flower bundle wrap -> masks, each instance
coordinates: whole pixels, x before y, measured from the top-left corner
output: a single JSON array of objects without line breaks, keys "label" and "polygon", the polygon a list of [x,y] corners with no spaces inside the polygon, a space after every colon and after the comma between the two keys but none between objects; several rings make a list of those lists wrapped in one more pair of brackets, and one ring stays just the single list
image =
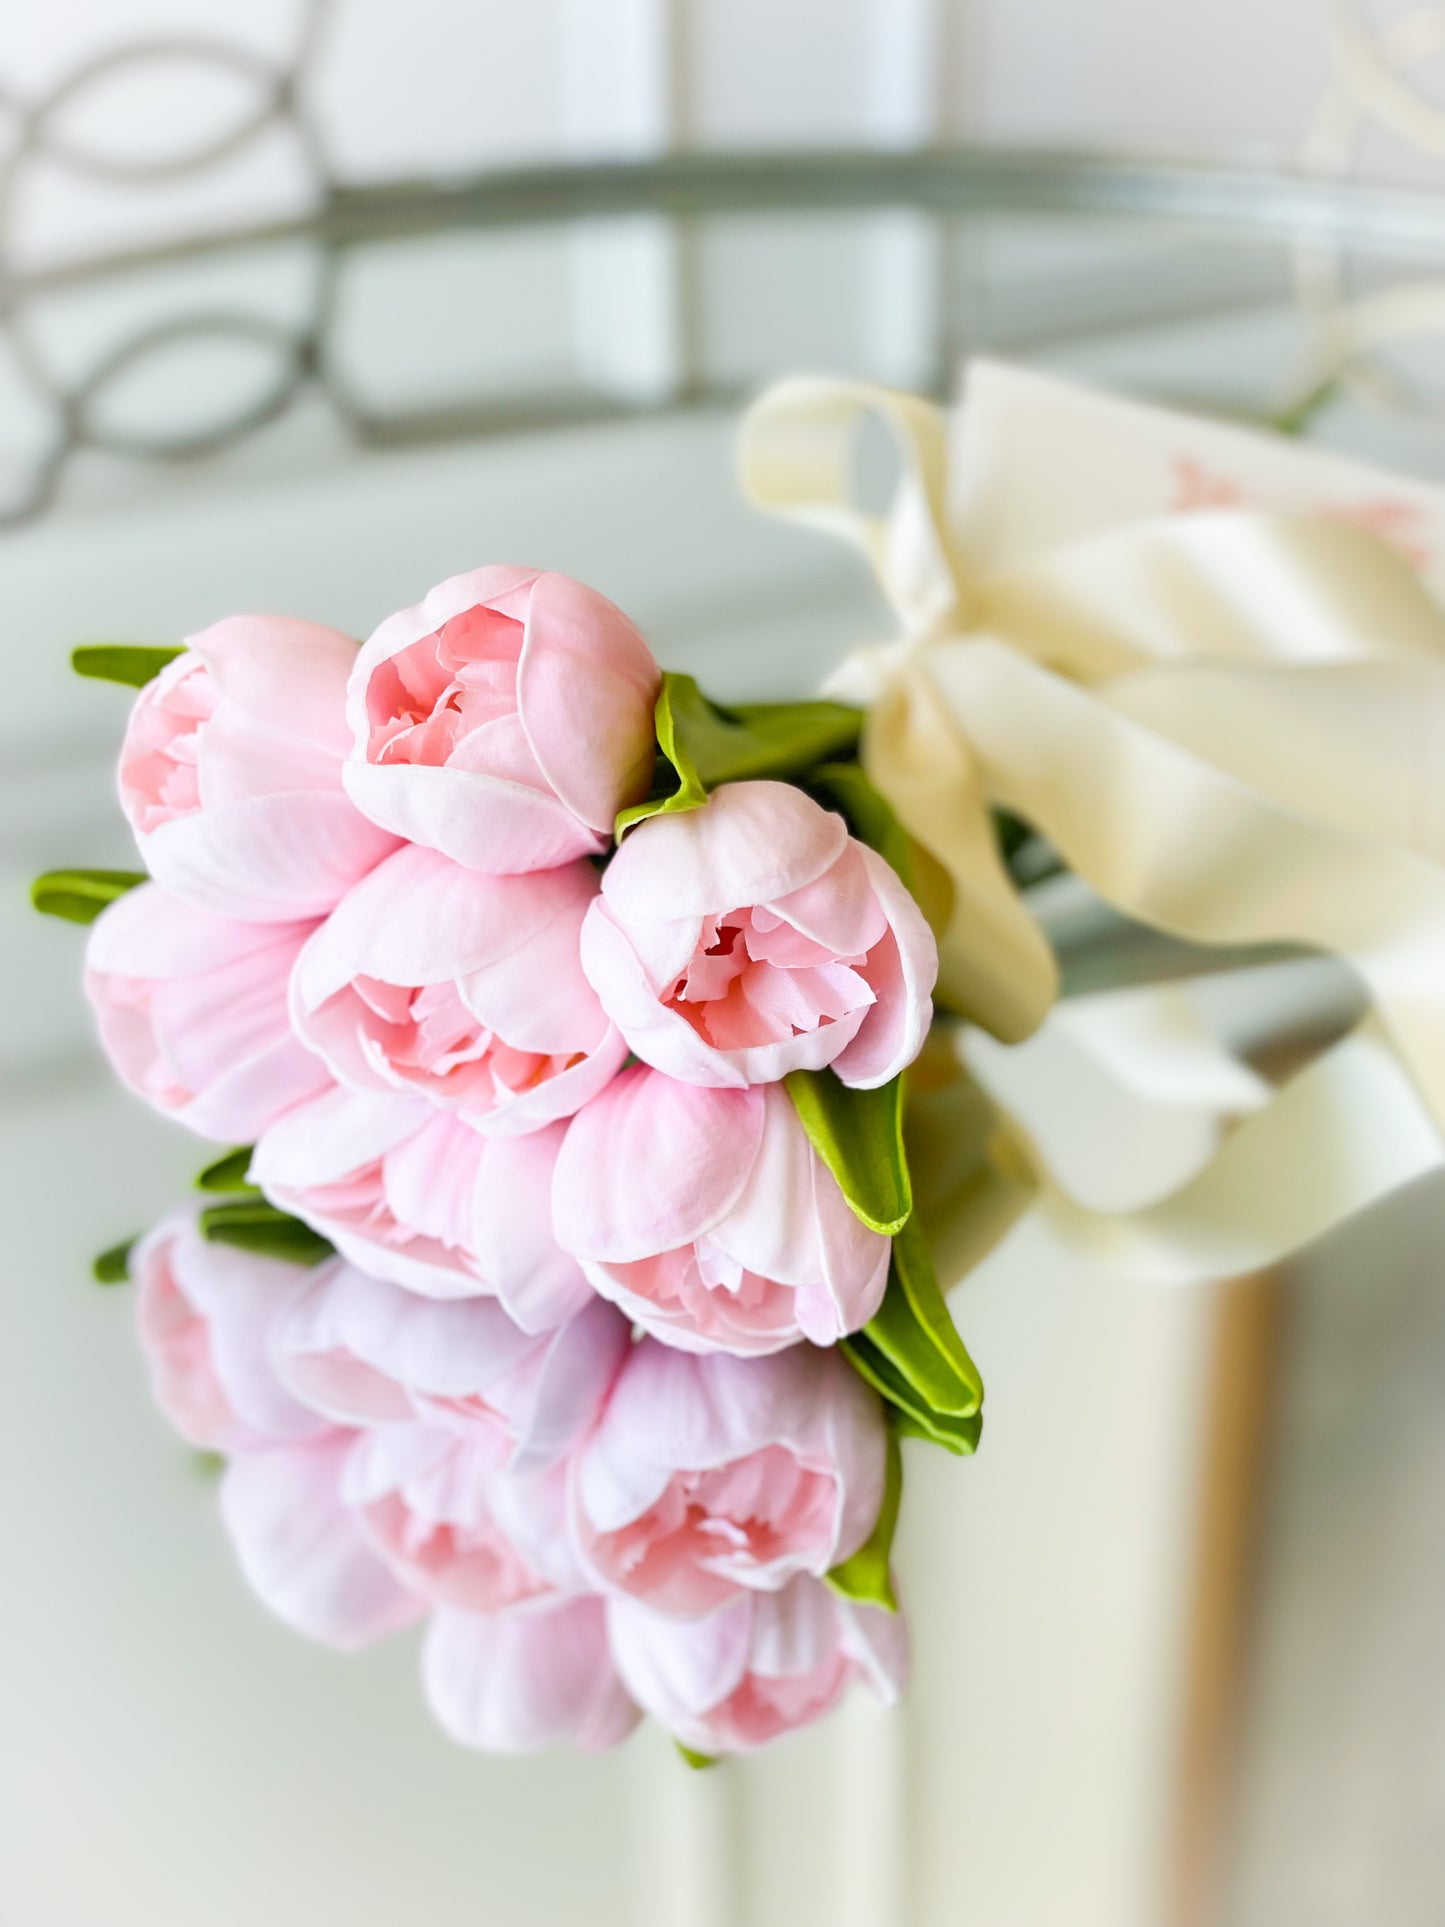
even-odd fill
[{"label": "flower bundle wrap", "polygon": [[220,1510],[246,1580],[275,1615],[300,1633],[350,1651],[425,1620],[422,1684],[442,1728],[464,1743],[500,1750],[615,1744],[646,1711],[669,1726],[689,1758],[750,1749],[827,1713],[853,1679],[892,1699],[907,1667],[888,1555],[900,1504],[899,1434],[929,1428],[958,1451],[975,1443],[982,1388],[924,1262],[900,1276],[894,1242],[910,1216],[900,1081],[930,1032],[936,942],[902,875],[904,841],[856,764],[860,713],[829,702],[718,710],[688,678],[663,675],[631,622],[596,593],[559,575],[492,567],[454,578],[360,644],[308,624],[250,616],[219,623],[179,651],[87,650],[75,666],[136,687],[119,779],[146,873],[69,872],[37,883],[36,902],[91,925],[85,981],[105,1051],[131,1091],[227,1150],[199,1176],[207,1201],[174,1214],[97,1273],[132,1276],[156,1400],[185,1440],[224,1461]]}]

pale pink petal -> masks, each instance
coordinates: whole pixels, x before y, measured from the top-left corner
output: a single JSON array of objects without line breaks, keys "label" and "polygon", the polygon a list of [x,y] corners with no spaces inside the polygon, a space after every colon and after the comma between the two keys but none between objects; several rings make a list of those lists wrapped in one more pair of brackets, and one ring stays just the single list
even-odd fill
[{"label": "pale pink petal", "polygon": [[[638,1058],[682,1082],[739,1088],[748,1081],[742,1071],[703,1041],[685,1020],[661,1003],[633,944],[612,916],[604,897],[591,905],[581,928],[580,951],[583,968],[605,1011]],[[674,926],[684,930],[696,928],[696,924]]]},{"label": "pale pink petal", "polygon": [[647,795],[655,760],[654,710],[661,674],[645,642],[627,617],[603,597],[570,578],[553,573],[540,576],[532,587],[517,681],[519,713],[545,780],[577,818],[609,837],[617,811]]},{"label": "pale pink petal", "polygon": [[906,1683],[909,1669],[909,1649],[907,1624],[903,1614],[837,1599],[834,1606],[840,1625],[841,1645],[881,1704],[890,1705],[897,1701]]},{"label": "pale pink petal", "polygon": [[488,876],[464,868],[431,849],[404,846],[367,877],[339,904],[323,928],[326,954],[334,961],[308,990],[308,1005],[358,974],[395,984],[417,986],[460,978],[497,966],[559,920],[574,932],[597,889],[596,873],[589,864],[577,864],[526,876]]},{"label": "pale pink petal", "polygon": [[688,1242],[720,1220],[740,1196],[757,1152],[763,1125],[762,1098],[753,1092],[710,1089],[680,1083],[636,1065],[618,1075],[568,1126],[553,1181],[552,1212],[558,1241],[576,1256],[608,1262],[637,1260]]},{"label": "pale pink petal", "polygon": [[194,751],[194,771],[200,815],[267,798],[296,803],[330,794],[374,840],[382,837],[347,801],[341,791],[340,760],[335,752],[284,733],[289,717],[280,691],[273,691],[274,720],[241,711],[234,703],[223,701],[213,687],[214,710],[188,739],[173,742],[172,753],[179,761],[190,762]]},{"label": "pale pink petal", "polygon": [[596,1048],[607,1026],[599,1003],[582,970],[579,951],[580,929],[588,905],[597,894],[597,872],[585,862],[528,876],[489,879],[495,885],[508,886],[502,900],[502,925],[511,939],[505,948],[494,944],[494,955],[468,963],[457,973],[464,1002],[488,1028],[519,1049],[546,1053],[587,1051]]},{"label": "pale pink petal", "polygon": [[492,565],[448,578],[433,588],[421,602],[390,615],[363,644],[352,665],[346,696],[347,722],[353,745],[364,749],[369,728],[366,700],[371,675],[380,665],[466,611],[481,605],[504,608],[519,618],[525,609],[509,606],[508,598],[528,589],[540,572],[511,565]]},{"label": "pale pink petal", "polygon": [[142,1239],[130,1256],[130,1274],[137,1287],[136,1308],[138,1336],[149,1367],[153,1397],[169,1421],[188,1442],[203,1450],[226,1451],[246,1441],[250,1433],[219,1379],[207,1319],[178,1278],[174,1255],[184,1239],[196,1236],[192,1213],[175,1213]]},{"label": "pale pink petal", "polygon": [[889,1081],[917,1057],[932,1020],[931,996],[938,968],[936,940],[916,904],[887,863],[872,850],[861,847],[872,885],[890,923],[890,939],[877,945],[862,968],[877,997],[854,1041],[833,1060],[833,1067],[843,1082],[859,1088],[874,1088]]},{"label": "pale pink petal", "polygon": [[120,761],[120,796],[148,868],[156,880],[202,910],[247,920],[283,922],[320,914],[394,846],[394,840],[363,817],[342,792],[342,762],[350,742],[344,712],[346,682],[356,645],[335,632],[283,618],[234,617],[212,627],[143,690],[134,707]]},{"label": "pale pink petal", "polygon": [[[241,710],[263,720],[279,734],[294,737],[299,744],[320,746],[339,759],[350,749],[350,733],[346,718],[347,685],[359,653],[354,639],[320,625],[289,617],[242,615],[227,618],[188,639],[188,647],[205,662],[220,693]],[[278,689],[285,692],[284,709],[277,699]]]},{"label": "pale pink petal", "polygon": [[247,920],[282,922],[321,915],[396,846],[393,837],[367,820],[337,787],[333,792],[314,788],[287,794],[263,796],[175,818],[140,840],[142,855],[155,880],[199,907]]},{"label": "pale pink petal", "polygon": [[423,1680],[428,1703],[445,1732],[464,1745],[502,1752],[524,1752],[561,1744],[591,1750],[614,1746],[630,1732],[639,1717],[616,1675],[607,1640],[604,1608],[598,1599],[580,1598],[491,1619],[439,1609],[433,1616],[423,1651]]},{"label": "pale pink petal", "polygon": [[605,1301],[593,1300],[551,1336],[531,1389],[530,1409],[508,1413],[519,1441],[510,1469],[522,1475],[544,1470],[558,1461],[594,1425],[631,1345],[627,1320]]},{"label": "pale pink petal", "polygon": [[330,1080],[324,1068],[293,1036],[285,1013],[288,971],[311,926],[247,924],[215,918],[148,884],[128,893],[107,909],[92,928],[84,982],[104,1047],[121,1081],[160,1110],[207,1137],[253,1139],[289,1108],[324,1089]]},{"label": "pale pink petal", "polygon": [[246,1578],[266,1606],[293,1629],[345,1650],[357,1650],[404,1627],[420,1615],[422,1604],[401,1585],[369,1545],[356,1519],[340,1502],[340,1478],[353,1436],[342,1432],[302,1443],[273,1445],[235,1458],[229,1463],[221,1485],[221,1512]]},{"label": "pale pink petal", "polygon": [[711,1232],[714,1241],[747,1269],[799,1289],[796,1315],[810,1341],[824,1345],[863,1327],[879,1308],[887,1282],[891,1240],[865,1226],[848,1204],[834,1178],[812,1148],[785,1089],[774,1085],[764,1088],[765,1125],[758,1154],[744,1190],[725,1219]]},{"label": "pale pink petal", "polygon": [[836,861],[821,875],[788,896],[768,902],[767,907],[795,931],[823,949],[830,956],[861,956],[883,937],[888,919],[873,885],[862,844],[850,839]]},{"label": "pale pink petal", "polygon": [[654,1613],[633,1599],[615,1598],[608,1601],[607,1614],[610,1642],[619,1673],[632,1696],[649,1713],[676,1732],[736,1691],[746,1675],[751,1644],[754,1603],[751,1595],[742,1595],[716,1612],[686,1621]]},{"label": "pale pink petal", "polygon": [[287,1308],[274,1340],[277,1370],[295,1395],[334,1421],[365,1424],[414,1417],[412,1392],[457,1401],[483,1396],[492,1385],[525,1362],[538,1343],[522,1334],[495,1301],[479,1298],[447,1303],[424,1299],[337,1262],[317,1272]]},{"label": "pale pink petal", "polygon": [[748,905],[772,902],[808,885],[838,859],[848,842],[843,818],[824,809],[792,784],[751,780],[722,786],[698,810],[652,817],[629,833],[603,876],[603,896],[617,917],[624,922],[669,921],[721,912]]},{"label": "pale pink petal", "polygon": [[[205,1321],[216,1380],[233,1412],[253,1441],[297,1437],[320,1430],[314,1415],[298,1404],[278,1378],[271,1344],[277,1326],[309,1279],[309,1270],[203,1238],[191,1213],[170,1244],[169,1261],[176,1284]],[[144,1271],[144,1261],[139,1250],[132,1261],[133,1272]]]},{"label": "pale pink petal", "polygon": [[609,1628],[620,1673],[643,1708],[663,1721],[684,1744],[708,1754],[752,1751],[827,1714],[838,1702],[852,1679],[862,1676],[875,1686],[898,1678],[897,1653],[907,1645],[900,1623],[880,1637],[890,1650],[890,1662],[881,1668],[862,1654],[849,1608],[811,1578],[801,1576],[780,1593],[749,1595],[721,1613],[692,1621],[665,1620],[625,1601],[609,1606]]},{"label": "pale pink petal", "polygon": [[431,1423],[389,1424],[357,1437],[342,1480],[342,1498],[353,1507],[369,1540],[406,1586],[433,1603],[490,1613],[548,1595],[552,1584],[497,1515],[495,1501],[509,1444],[496,1420],[477,1418],[450,1426]]},{"label": "pale pink petal", "polygon": [[414,1092],[441,1106],[461,1111],[481,1129],[509,1135],[537,1128],[577,1108],[604,1084],[627,1053],[580,970],[578,928],[598,885],[590,864],[576,864],[532,875],[492,877],[469,871],[430,850],[408,847],[389,859],[345,898],[306,946],[291,980],[291,1017],[297,1033],[348,1087]]},{"label": "pale pink petal", "polygon": [[809,1336],[799,1319],[801,1292],[764,1282],[756,1301],[741,1305],[725,1290],[698,1289],[690,1294],[677,1294],[674,1266],[687,1261],[685,1254],[669,1254],[659,1259],[611,1266],[590,1262],[583,1267],[593,1288],[621,1310],[638,1328],[677,1350],[701,1355],[721,1350],[741,1357],[765,1356],[796,1344],[800,1336]]},{"label": "pale pink petal", "polygon": [[801,1571],[820,1575],[859,1548],[876,1520],[884,1489],[886,1430],[880,1402],[839,1354],[798,1346],[768,1357],[741,1359],[718,1353],[700,1359],[644,1340],[628,1357],[596,1430],[578,1455],[575,1490],[578,1546],[599,1583],[680,1615],[711,1609],[735,1584],[775,1590]]},{"label": "pale pink petal", "polygon": [[291,1114],[261,1138],[251,1162],[251,1175],[273,1202],[308,1222],[362,1271],[433,1299],[469,1298],[488,1291],[470,1246],[470,1208],[483,1142],[458,1121],[417,1101],[337,1090]]},{"label": "pale pink petal", "polygon": [[807,1437],[817,1402],[821,1376],[832,1357],[798,1348],[764,1359],[735,1359],[719,1353],[702,1359],[646,1340],[634,1348],[615,1387],[601,1424],[578,1461],[578,1492],[585,1512],[599,1530],[610,1531],[632,1521],[657,1500],[673,1470],[718,1467],[776,1442],[796,1443]]},{"label": "pale pink petal", "polygon": [[533,1134],[548,1125],[570,1117],[594,1099],[606,1088],[628,1058],[628,1045],[619,1032],[604,1020],[605,1029],[594,1047],[570,1066],[493,1103],[490,1108],[479,1112],[463,1111],[468,1123],[481,1134],[491,1139]]},{"label": "pale pink petal", "polygon": [[395,835],[435,849],[468,868],[492,874],[508,874],[549,869],[604,849],[605,839],[575,818],[558,799],[514,782],[451,767],[421,764],[376,765],[352,758],[342,768],[347,795],[372,822]]},{"label": "pale pink petal", "polygon": [[155,884],[135,887],[106,908],[91,927],[86,948],[86,966],[95,972],[162,982],[193,977],[259,953],[266,953],[291,940],[291,932],[196,911]]},{"label": "pale pink petal", "polygon": [[820,1585],[802,1580],[759,1601],[755,1608],[749,1666],[754,1673],[773,1678],[810,1673],[826,1660],[839,1641],[841,1622],[834,1595]]},{"label": "pale pink petal", "polygon": [[470,1251],[475,1195],[485,1157],[485,1145],[459,1121],[444,1114],[434,1114],[418,1131],[385,1154],[382,1163],[382,1195],[388,1211],[399,1229],[431,1238],[455,1249]]},{"label": "pale pink petal", "polygon": [[489,1138],[473,1198],[472,1244],[479,1269],[519,1327],[532,1333],[555,1329],[584,1307],[593,1295],[576,1259],[562,1251],[554,1234],[552,1211],[553,1176],[567,1127],[558,1123],[520,1138]]},{"label": "pale pink petal", "polygon": [[250,1178],[268,1192],[275,1187],[291,1193],[336,1182],[378,1159],[410,1137],[431,1119],[430,1107],[418,1100],[370,1093],[356,1093],[334,1087],[275,1124],[258,1143],[250,1164]]}]

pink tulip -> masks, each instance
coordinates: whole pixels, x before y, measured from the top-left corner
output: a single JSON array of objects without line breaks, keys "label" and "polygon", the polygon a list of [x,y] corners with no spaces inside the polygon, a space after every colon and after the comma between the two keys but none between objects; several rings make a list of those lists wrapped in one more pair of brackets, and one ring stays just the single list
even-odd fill
[{"label": "pink tulip", "polygon": [[825,1346],[865,1325],[880,1305],[888,1277],[890,1240],[863,1226],[810,1142],[784,1089],[776,1085],[731,1090],[684,1084],[640,1065],[626,1069],[570,1123],[552,1183],[557,1240],[580,1261],[591,1284],[655,1337],[684,1350],[763,1354],[804,1339]]},{"label": "pink tulip", "polygon": [[425,1299],[338,1262],[315,1270],[288,1299],[273,1332],[275,1371],[298,1400],[336,1423],[363,1425],[460,1421],[500,1427],[508,1443],[508,1468],[542,1470],[557,1462],[594,1423],[629,1344],[629,1329],[621,1314],[597,1298],[555,1331],[535,1337],[522,1332],[494,1299],[472,1298],[448,1302]]},{"label": "pink tulip", "polygon": [[321,1422],[283,1387],[271,1360],[272,1333],[310,1277],[308,1271],[206,1240],[199,1230],[194,1211],[172,1214],[137,1244],[129,1268],[137,1287],[137,1323],[157,1402],[180,1434],[198,1448],[225,1453],[323,1429]]},{"label": "pink tulip", "polygon": [[204,1136],[232,1142],[251,1140],[293,1106],[331,1086],[327,1068],[293,1036],[287,1010],[287,979],[313,925],[233,922],[192,907],[152,883],[135,888],[107,908],[92,927],[87,949],[85,984],[107,1056],[124,1084],[159,1110]]},{"label": "pink tulip", "polygon": [[420,604],[388,618],[363,647],[351,675],[347,713],[355,744],[344,775],[351,797],[373,822],[418,844],[439,850],[469,868],[499,875],[545,869],[606,847],[617,811],[647,794],[655,756],[653,711],[661,676],[645,643],[627,618],[600,595],[565,576],[512,567],[489,567],[444,581]]},{"label": "pink tulip", "polygon": [[597,1597],[562,1598],[492,1618],[443,1608],[433,1613],[423,1652],[423,1683],[432,1712],[446,1732],[460,1744],[502,1752],[526,1752],[560,1744],[593,1751],[618,1744],[637,1724],[638,1712],[621,1685],[609,1649],[604,1605]]},{"label": "pink tulip", "polygon": [[321,915],[395,845],[395,839],[361,814],[342,789],[342,766],[351,744],[345,709],[347,680],[358,654],[351,638],[308,622],[276,617],[238,616],[221,621],[188,641],[187,649],[142,690],[133,708],[120,760],[120,797],[148,870],[161,885],[202,909],[237,919],[290,922]]},{"label": "pink tulip", "polygon": [[272,1445],[231,1459],[221,1485],[221,1513],[247,1580],[265,1605],[282,1621],[306,1635],[345,1650],[356,1650],[401,1629],[421,1615],[425,1604],[402,1584],[372,1545],[359,1518],[342,1498],[342,1478],[358,1434],[337,1429],[303,1441]]},{"label": "pink tulip", "polygon": [[605,1085],[627,1054],[581,971],[578,947],[582,920],[599,887],[596,872],[586,861],[527,876],[488,876],[464,869],[433,851],[411,846],[398,850],[348,895],[310,940],[293,975],[291,1009],[296,1030],[347,1087],[418,1096],[458,1114],[487,1134],[510,1135],[532,1130],[570,1114]]},{"label": "pink tulip", "polygon": [[884,1491],[886,1432],[880,1403],[839,1353],[798,1346],[763,1359],[689,1355],[644,1339],[630,1352],[594,1435],[582,1446],[575,1464],[574,1527],[583,1563],[601,1588],[637,1598],[658,1611],[685,1616],[710,1612],[741,1588],[777,1590],[799,1573],[821,1575],[859,1550],[876,1522]]},{"label": "pink tulip", "polygon": [[504,1425],[493,1417],[472,1417],[444,1423],[391,1423],[362,1434],[351,1451],[342,1478],[341,1493],[373,1547],[408,1589],[428,1602],[491,1614],[581,1584],[565,1531],[565,1471],[561,1469],[525,1476],[511,1469],[513,1442]]},{"label": "pink tulip", "polygon": [[928,1030],[937,961],[935,941],[914,901],[881,856],[849,836],[844,821],[786,782],[752,781],[721,786],[699,810],[650,818],[631,831],[611,863],[582,929],[582,962],[604,1008],[638,1057],[682,1081],[722,1087],[777,1081],[794,1069],[831,1067],[845,1083],[864,1088],[881,1086],[913,1060]]},{"label": "pink tulip", "polygon": [[483,1138],[453,1115],[439,1112],[424,1101],[332,1090],[279,1121],[257,1144],[250,1173],[273,1203],[305,1220],[363,1272],[431,1298],[496,1297],[514,1322],[529,1334],[554,1330],[588,1304],[593,1295],[578,1263],[558,1248],[551,1227],[551,1178],[566,1127],[559,1124],[514,1139]]},{"label": "pink tulip", "polygon": [[838,1599],[815,1579],[800,1576],[780,1592],[742,1594],[713,1614],[693,1620],[666,1619],[629,1599],[613,1599],[607,1610],[614,1661],[629,1694],[688,1747],[707,1756],[752,1751],[831,1712],[852,1680],[863,1679],[884,1705],[896,1701],[907,1673],[907,1638],[902,1616]]}]

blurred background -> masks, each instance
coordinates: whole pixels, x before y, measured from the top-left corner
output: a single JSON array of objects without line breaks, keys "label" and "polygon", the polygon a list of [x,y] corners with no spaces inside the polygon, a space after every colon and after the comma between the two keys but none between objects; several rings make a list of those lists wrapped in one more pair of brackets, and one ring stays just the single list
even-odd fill
[{"label": "blurred background", "polygon": [[12,702],[0,707],[0,1057],[5,1296],[0,1405],[11,1548],[0,1603],[0,1915],[9,1927],[394,1927],[553,1927],[853,1927],[1433,1927],[1445,1913],[1445,1196],[1422,1188],[1346,1229],[1287,1273],[1184,1297],[1068,1277],[1023,1231],[966,1283],[955,1307],[990,1387],[987,1443],[974,1463],[911,1460],[900,1561],[914,1626],[916,1679],[901,1714],[861,1706],[753,1764],[688,1775],[656,1732],[603,1759],[488,1760],[458,1752],[427,1722],[408,1641],[351,1662],[309,1649],[261,1614],[232,1570],[209,1486],[151,1411],[125,1299],[87,1284],[90,1255],[156,1216],[192,1173],[197,1151],[112,1090],[88,1038],[75,932],[28,915],[24,881],[50,865],[129,861],[109,776],[125,698],[65,672],[77,641],[169,642],[236,608],[284,609],[364,633],[435,580],[486,559],[526,560],[581,575],[632,612],[663,659],[721,695],[807,693],[838,654],[889,626],[858,563],[746,511],[729,452],[739,401],[781,371],[848,372],[950,395],[966,355],[984,350],[1313,438],[1445,481],[1445,6],[1337,0],[231,0],[9,0],[0,19],[0,642]]}]

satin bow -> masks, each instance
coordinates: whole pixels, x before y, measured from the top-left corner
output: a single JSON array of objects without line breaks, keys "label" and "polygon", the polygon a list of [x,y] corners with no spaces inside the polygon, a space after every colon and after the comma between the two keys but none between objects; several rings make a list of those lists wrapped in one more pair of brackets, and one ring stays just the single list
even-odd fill
[{"label": "satin bow", "polygon": [[[953,899],[940,924],[940,998],[971,1019],[960,1052],[1009,1118],[1052,1234],[1109,1269],[1163,1279],[1230,1276],[1273,1262],[1445,1157],[1445,616],[1432,596],[1445,571],[1445,495],[1314,451],[981,363],[951,418],[914,398],[849,383],[793,379],[766,393],[744,419],[739,446],[743,486],[761,506],[848,539],[867,555],[900,629],[896,641],[849,656],[825,693],[868,706],[862,760],[909,832],[947,871]],[[1125,989],[1059,1002],[1056,958],[998,856],[990,806],[1022,816],[1104,903],[1135,923],[1211,950],[1282,946],[1345,960],[1370,1008],[1332,1047],[1276,1088],[1250,1066],[1265,1040],[1206,983]],[[870,418],[888,432],[897,474],[885,512],[867,513],[854,494],[859,431]],[[1301,965],[1276,966],[1272,993],[1287,1028]]]}]

